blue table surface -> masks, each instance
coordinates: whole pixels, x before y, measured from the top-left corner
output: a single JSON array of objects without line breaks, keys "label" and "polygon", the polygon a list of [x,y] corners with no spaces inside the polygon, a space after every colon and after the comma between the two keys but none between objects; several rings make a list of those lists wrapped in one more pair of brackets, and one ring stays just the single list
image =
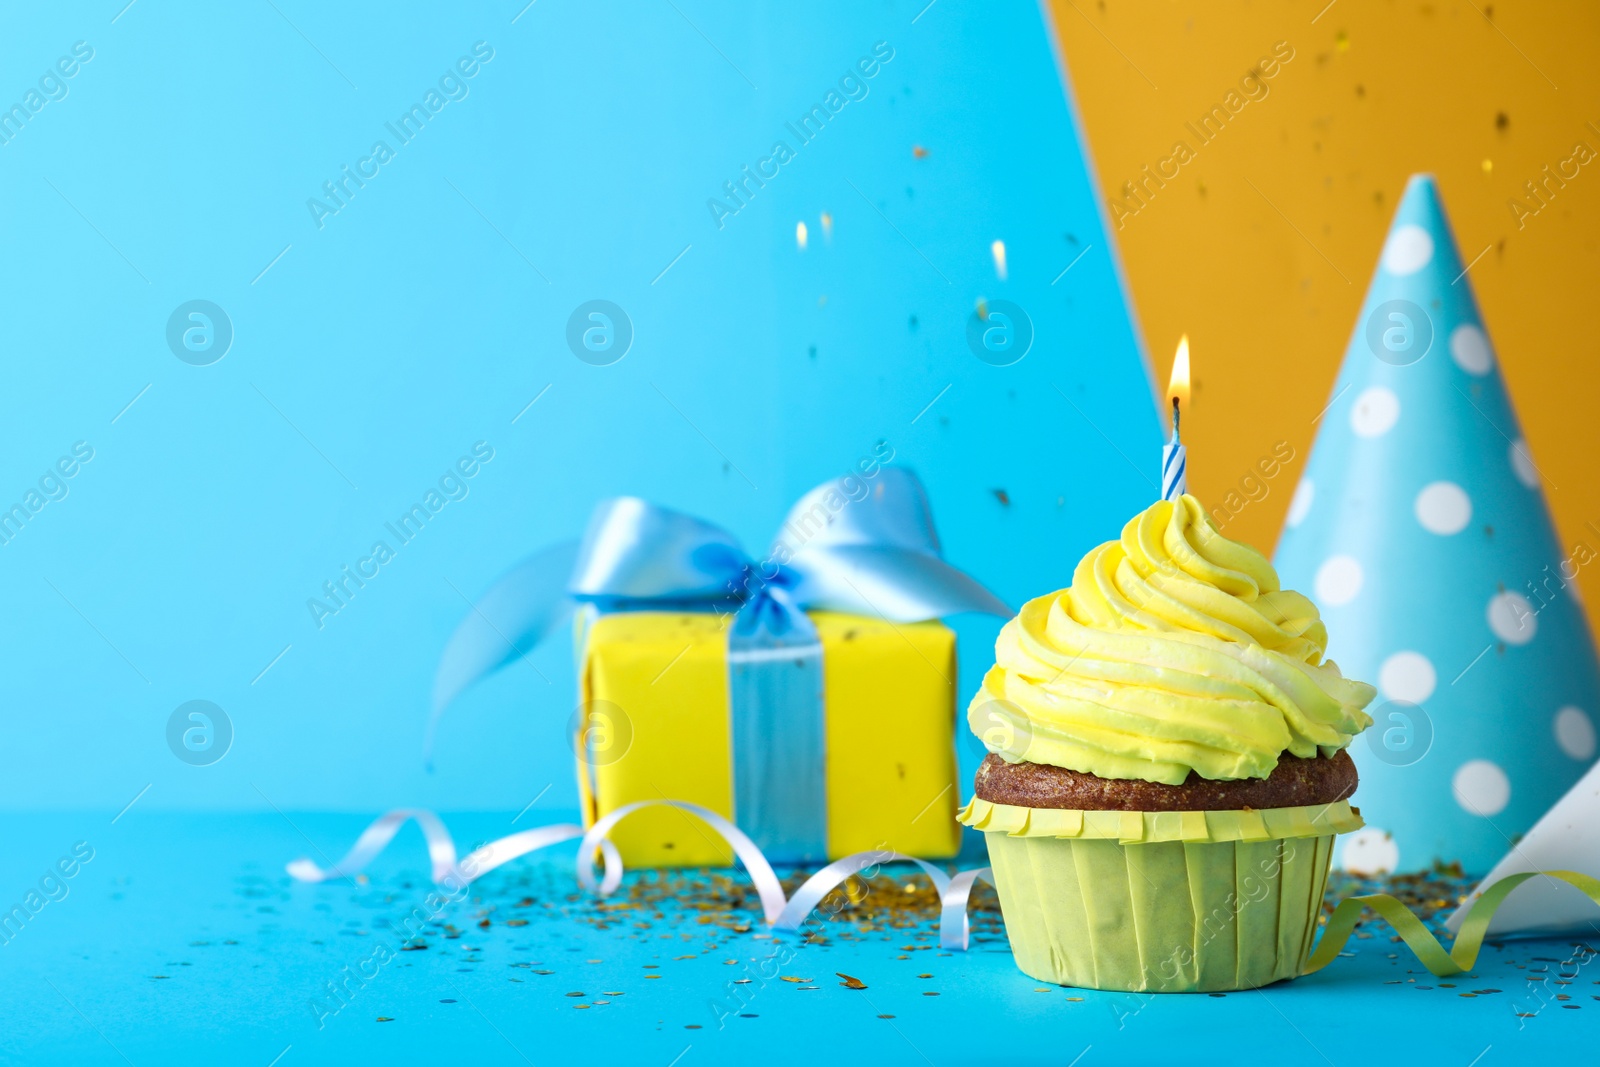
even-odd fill
[{"label": "blue table surface", "polygon": [[[828,925],[826,944],[768,931],[759,920],[741,934],[702,919],[716,913],[711,880],[692,875],[660,911],[627,910],[606,923],[573,881],[574,845],[531,855],[485,877],[438,918],[462,931],[457,939],[432,930],[425,950],[400,952],[345,985],[347,1002],[338,1009],[326,990],[398,942],[388,926],[427,898],[425,851],[415,829],[404,831],[361,884],[302,885],[287,878],[282,864],[302,854],[340,856],[367,822],[361,816],[317,814],[169,814],[133,809],[113,824],[108,813],[8,815],[0,872],[4,906],[19,902],[78,841],[95,851],[20,928],[13,918],[0,949],[0,1056],[5,1063],[214,1063],[276,1065],[457,1059],[493,1064],[582,1062],[680,1065],[718,1062],[809,1063],[845,1055],[878,1064],[1037,1063],[1068,1065],[1237,1062],[1259,1049],[1280,1062],[1346,1064],[1407,1061],[1494,1067],[1593,1049],[1600,1009],[1600,967],[1559,963],[1573,955],[1571,941],[1513,941],[1487,947],[1476,971],[1455,981],[1434,979],[1375,921],[1344,957],[1318,975],[1244,994],[1140,996],[1045,986],[1018,971],[998,930],[963,954],[940,951],[931,920],[919,928],[857,934],[843,921]],[[446,819],[463,846],[527,827],[533,816],[467,814]],[[866,990],[845,989],[837,972],[861,978]],[[765,980],[774,972],[806,981]]]}]

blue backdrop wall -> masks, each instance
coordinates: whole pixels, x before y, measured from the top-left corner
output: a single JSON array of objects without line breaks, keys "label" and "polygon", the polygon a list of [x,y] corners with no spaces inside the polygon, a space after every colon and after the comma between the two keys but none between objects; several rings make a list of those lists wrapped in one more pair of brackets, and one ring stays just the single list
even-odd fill
[{"label": "blue backdrop wall", "polygon": [[[460,3],[422,11],[286,0],[231,5],[106,1],[13,12],[1,41],[0,189],[5,230],[0,266],[0,506],[11,507],[0,555],[5,614],[4,808],[120,807],[146,787],[149,807],[334,808],[570,808],[576,803],[564,726],[576,700],[566,637],[467,695],[444,722],[433,775],[419,758],[434,662],[470,598],[522,554],[580,530],[596,498],[630,492],[722,522],[760,551],[797,495],[886,444],[928,483],[948,556],[1014,603],[1065,583],[1078,556],[1153,498],[1160,436],[1150,386],[1044,17],[1033,4],[822,3],[781,10],[704,0]],[[202,768],[175,759],[166,732],[175,707],[198,698],[223,708],[235,734],[227,757]],[[1014,302],[1032,323],[1032,347],[1018,363],[974,355],[967,328],[979,300]],[[574,309],[594,299],[622,308],[633,337],[621,360],[579,359],[566,336]],[[977,687],[998,623],[962,619],[961,703]],[[307,608],[346,567],[378,571],[332,615]],[[433,490],[445,503],[405,544],[386,528]],[[478,448],[472,477],[440,480]],[[382,540],[393,558],[364,563]]]}]

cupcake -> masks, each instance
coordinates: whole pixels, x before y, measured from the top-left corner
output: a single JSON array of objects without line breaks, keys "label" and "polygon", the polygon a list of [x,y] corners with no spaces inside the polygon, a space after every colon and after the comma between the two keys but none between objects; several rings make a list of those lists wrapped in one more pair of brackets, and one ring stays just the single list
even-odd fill
[{"label": "cupcake", "polygon": [[1363,825],[1349,801],[1358,779],[1346,746],[1373,721],[1363,710],[1376,693],[1323,658],[1327,633],[1315,606],[1304,595],[1281,589],[1275,570],[1259,551],[1221,536],[1193,496],[1154,504],[1079,562],[1070,588],[1029,601],[999,634],[994,667],[969,708],[968,722],[989,749],[960,820],[984,832],[1007,931],[1018,964],[1030,977],[1065,985],[1124,991],[1221,991],[1253,988],[1300,974],[1312,946],[1335,836]]}]

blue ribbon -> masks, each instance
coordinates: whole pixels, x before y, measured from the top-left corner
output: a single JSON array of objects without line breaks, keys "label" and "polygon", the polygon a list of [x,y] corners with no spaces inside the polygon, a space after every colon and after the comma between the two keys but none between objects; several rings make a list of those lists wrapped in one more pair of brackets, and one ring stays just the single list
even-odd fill
[{"label": "blue ribbon", "polygon": [[884,467],[873,480],[843,477],[814,488],[792,508],[765,560],[751,559],[727,530],[631,496],[598,504],[582,543],[562,543],[527,558],[499,579],[472,609],[449,640],[436,673],[428,748],[440,713],[467,687],[530,651],[584,602],[600,610],[723,611],[734,616],[727,636],[735,816],[775,862],[806,862],[826,857],[826,761],[820,640],[805,610],[829,610],[911,623],[972,610],[1009,617],[1012,610],[978,583],[942,560],[926,494],[918,478],[908,470]]}]

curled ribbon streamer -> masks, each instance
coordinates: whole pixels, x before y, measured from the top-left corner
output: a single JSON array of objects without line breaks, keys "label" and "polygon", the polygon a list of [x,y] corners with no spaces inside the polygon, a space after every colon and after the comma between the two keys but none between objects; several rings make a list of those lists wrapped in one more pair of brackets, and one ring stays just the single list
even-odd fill
[{"label": "curled ribbon streamer", "polygon": [[584,889],[605,896],[614,891],[620,883],[620,866],[615,880],[608,875],[600,885],[596,886],[592,865],[594,851],[621,820],[637,810],[656,805],[670,806],[697,816],[724,838],[744,865],[755,887],[767,922],[775,925],[785,905],[785,898],[778,876],[758,846],[734,824],[713,811],[689,802],[651,799],[629,803],[610,812],[595,822],[583,836],[579,849],[578,880]]},{"label": "curled ribbon streamer", "polygon": [[1337,905],[1316,950],[1302,973],[1309,974],[1320,970],[1335,959],[1350,937],[1363,911],[1369,906],[1390,923],[1398,935],[1430,972],[1439,977],[1448,977],[1468,972],[1476,961],[1493,914],[1510,893],[1529,879],[1541,875],[1557,879],[1573,886],[1600,906],[1600,880],[1585,874],[1564,870],[1512,874],[1495,883],[1475,901],[1448,953],[1417,916],[1392,895],[1374,894],[1347,898]]},{"label": "curled ribbon streamer", "polygon": [[359,872],[388,845],[406,821],[415,819],[426,840],[432,866],[432,877],[437,885],[453,875],[460,876],[455,845],[444,825],[433,812],[423,809],[396,809],[381,816],[368,826],[344,857],[329,869],[320,868],[308,858],[295,859],[286,866],[287,872],[297,880],[313,883],[339,878],[348,878]]},{"label": "curled ribbon streamer", "polygon": [[970,927],[966,904],[978,878],[994,885],[992,869],[988,866],[959,872],[953,877],[941,894],[941,947],[950,950],[966,951],[968,947]]},{"label": "curled ribbon streamer", "polygon": [[774,925],[780,928],[798,930],[806,917],[835,887],[866,868],[896,861],[914,863],[933,882],[941,901],[939,928],[941,948],[966,952],[969,941],[969,922],[967,908],[971,892],[978,878],[992,883],[991,869],[987,867],[965,870],[952,877],[923,860],[890,850],[880,850],[853,854],[833,862],[812,876],[797,889]]},{"label": "curled ribbon streamer", "polygon": [[[913,862],[933,883],[941,899],[940,932],[942,949],[966,951],[969,938],[968,902],[977,877],[992,881],[989,867],[960,872],[953,878],[924,860],[890,850],[875,850],[853,854],[830,863],[807,879],[790,898],[786,898],[777,874],[755,842],[728,819],[694,803],[662,799],[650,799],[623,805],[600,819],[585,833],[579,852],[578,879],[585,889],[596,891],[592,864],[583,861],[620,821],[636,811],[653,806],[667,806],[695,815],[724,838],[747,870],[756,889],[767,923],[779,929],[796,930],[829,892],[860,871],[889,862]],[[608,895],[616,885],[601,883],[599,894]]]},{"label": "curled ribbon streamer", "polygon": [[[647,806],[670,806],[700,818],[728,842],[752,879],[767,923],[779,929],[798,930],[827,893],[866,868],[898,861],[914,863],[932,880],[941,900],[940,941],[945,950],[966,951],[969,938],[968,901],[978,878],[993,882],[990,867],[972,869],[950,876],[924,860],[889,850],[862,852],[834,861],[809,878],[787,899],[775,870],[757,845],[733,823],[713,811],[688,802],[652,798],[622,806],[598,820],[587,832],[574,824],[557,824],[519,832],[485,844],[457,863],[455,843],[439,817],[427,809],[398,809],[384,814],[370,824],[347,854],[330,868],[321,868],[305,857],[286,864],[287,873],[301,882],[314,883],[355,875],[383,851],[406,822],[415,819],[427,842],[435,884],[454,880],[465,886],[492,870],[530,852],[580,837],[577,878],[584,889],[606,897],[621,885],[624,862],[607,835],[623,818]],[[597,883],[593,867],[597,852],[603,859],[604,874]]]},{"label": "curled ribbon streamer", "polygon": [[[384,850],[407,821],[415,820],[424,836],[431,861],[433,882],[441,885],[453,880],[464,886],[524,854],[584,836],[583,828],[574,824],[554,824],[509,835],[479,847],[458,863],[455,843],[441,820],[427,809],[397,809],[380,816],[367,827],[346,855],[330,868],[320,868],[308,858],[298,858],[285,866],[288,873],[301,882],[314,883],[354,876]],[[598,843],[606,872],[604,883],[612,888],[620,884],[623,864],[619,853],[609,839]]]}]

